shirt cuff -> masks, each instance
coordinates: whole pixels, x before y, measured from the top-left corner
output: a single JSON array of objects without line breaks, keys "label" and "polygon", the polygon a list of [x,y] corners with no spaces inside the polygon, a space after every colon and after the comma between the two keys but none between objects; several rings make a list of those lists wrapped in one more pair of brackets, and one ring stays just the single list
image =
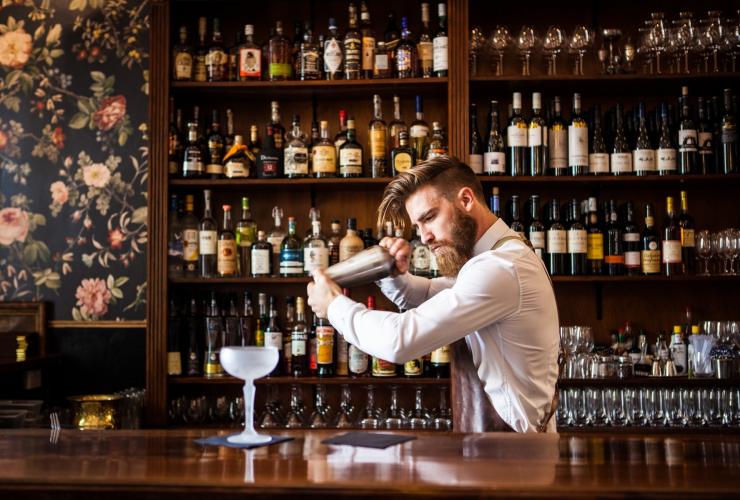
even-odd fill
[{"label": "shirt cuff", "polygon": [[345,326],[349,310],[356,302],[345,296],[340,294],[335,297],[329,305],[327,309],[327,318],[332,325],[341,333],[345,330]]}]

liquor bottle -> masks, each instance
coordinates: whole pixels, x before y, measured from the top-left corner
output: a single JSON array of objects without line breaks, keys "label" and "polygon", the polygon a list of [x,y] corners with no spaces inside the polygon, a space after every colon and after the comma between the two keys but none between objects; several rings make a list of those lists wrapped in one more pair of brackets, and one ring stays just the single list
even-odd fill
[{"label": "liquor bottle", "polygon": [[337,153],[336,146],[329,140],[328,122],[324,120],[320,121],[320,134],[321,138],[319,142],[312,147],[312,164],[314,176],[318,178],[327,177],[335,177],[337,170]]},{"label": "liquor bottle", "polygon": [[553,116],[551,120],[548,132],[549,171],[551,175],[562,176],[568,174],[568,160],[569,156],[568,147],[568,128],[561,114],[561,104],[559,96],[555,96],[554,101]]},{"label": "liquor bottle", "polygon": [[173,62],[172,73],[174,81],[190,81],[193,77],[193,52],[192,48],[188,43],[188,31],[186,26],[181,26],[179,30],[179,43],[173,47]]},{"label": "liquor bottle", "polygon": [[261,151],[262,147],[261,139],[259,138],[258,129],[257,125],[250,125],[250,140],[247,146],[248,151],[250,151],[255,158],[254,162],[258,158]]},{"label": "liquor bottle", "polygon": [[262,76],[262,57],[261,48],[255,44],[253,39],[254,33],[254,26],[250,24],[246,24],[244,30],[244,40],[238,49],[238,76],[240,81],[261,80]]},{"label": "liquor bottle", "polygon": [[362,0],[360,7],[360,25],[361,35],[362,57],[361,66],[363,78],[372,79],[374,70],[375,54],[376,40],[374,31],[372,27],[370,14],[365,0]]},{"label": "liquor bottle", "polygon": [[198,133],[198,126],[197,122],[188,122],[188,142],[183,152],[182,177],[187,178],[191,178],[202,177],[205,171],[204,156],[201,146],[201,140]]},{"label": "liquor bottle", "polygon": [[532,95],[532,107],[533,115],[528,126],[527,152],[528,168],[529,175],[536,176],[545,175],[545,168],[547,163],[548,153],[548,128],[544,120],[541,116],[541,94],[535,91]]},{"label": "liquor bottle", "polygon": [[267,241],[265,231],[257,231],[257,240],[251,247],[250,255],[251,265],[251,275],[254,277],[269,277],[272,273],[272,266],[271,266],[273,250],[272,245]]},{"label": "liquor bottle", "polygon": [[714,173],[716,169],[715,144],[713,136],[713,128],[708,119],[707,114],[707,106],[703,97],[698,97],[698,113],[699,117],[698,132],[698,158],[697,173],[704,174],[710,174]]},{"label": "liquor bottle", "polygon": [[377,41],[377,46],[374,55],[374,61],[373,78],[378,79],[392,78],[392,71],[389,54],[389,51],[384,41]]},{"label": "liquor bottle", "polygon": [[185,211],[181,220],[182,236],[183,268],[184,275],[188,277],[196,277],[199,273],[198,265],[199,261],[199,244],[198,221],[194,214],[194,199],[193,195],[186,195],[185,200]]},{"label": "liquor bottle", "polygon": [[237,346],[241,344],[241,340],[238,314],[234,295],[230,293],[228,301],[228,308],[222,309],[224,330],[223,341],[222,346]]},{"label": "liquor bottle", "polygon": [[625,220],[622,235],[625,271],[628,276],[636,276],[640,274],[641,258],[640,252],[641,248],[639,227],[634,220],[634,208],[632,202],[627,202],[625,206]]},{"label": "liquor bottle", "polygon": [[681,241],[681,231],[674,209],[673,197],[666,197],[666,220],[663,231],[662,246],[662,264],[663,274],[670,276],[683,274],[682,248]]},{"label": "liquor bottle", "polygon": [[180,220],[178,198],[175,193],[170,196],[170,205],[168,217],[168,252],[167,256],[168,266],[168,277],[180,277],[183,273],[183,264],[184,260],[183,247],[184,243],[183,238],[183,229]]},{"label": "liquor bottle", "polygon": [[195,298],[191,298],[186,312],[185,323],[185,334],[188,340],[186,358],[185,373],[189,376],[199,376],[201,373],[202,347],[204,335],[202,333],[202,322],[199,316],[198,303],[199,301]]},{"label": "liquor bottle", "polygon": [[417,225],[414,230],[414,238],[410,241],[411,249],[411,254],[409,270],[410,273],[419,276],[426,277],[429,275],[430,259],[430,247],[424,243],[421,238],[421,232]]},{"label": "liquor bottle", "polygon": [[448,74],[448,45],[447,22],[446,4],[441,2],[438,5],[438,28],[433,41],[433,68],[435,76],[440,77],[446,77]]},{"label": "liquor bottle", "polygon": [[284,172],[286,177],[291,178],[300,178],[308,176],[308,148],[306,142],[306,137],[300,128],[300,117],[296,114],[293,115],[292,130],[287,138],[288,142],[284,150]]},{"label": "liquor bottle", "polygon": [[215,277],[217,270],[217,249],[218,227],[216,222],[212,216],[211,205],[211,190],[204,190],[204,214],[199,224],[198,230],[199,242],[199,261],[200,277],[205,278]]},{"label": "liquor bottle", "polygon": [[727,88],[723,92],[724,108],[724,114],[721,121],[721,156],[720,161],[722,168],[720,171],[725,174],[738,173],[739,169],[738,164],[740,160],[740,154],[738,150],[737,126],[736,117],[733,111],[733,101],[731,89]]},{"label": "liquor bottle", "polygon": [[687,347],[682,338],[681,325],[674,325],[672,334],[669,346],[670,356],[674,363],[677,376],[686,376],[688,373],[688,364]]},{"label": "liquor bottle", "polygon": [[407,18],[405,16],[401,18],[401,38],[395,50],[395,76],[398,78],[414,78],[416,75],[417,59],[417,51],[416,44],[413,40],[409,31]]},{"label": "liquor bottle", "polygon": [[276,146],[276,142],[274,132],[272,125],[266,125],[266,138],[264,146],[260,151],[257,157],[257,177],[262,178],[275,178],[280,176],[283,169],[282,152]]},{"label": "liquor bottle", "polygon": [[427,160],[448,155],[448,148],[447,143],[441,124],[435,121],[432,125],[432,137],[428,147]]},{"label": "liquor bottle", "polygon": [[356,8],[353,2],[350,2],[348,8],[349,19],[348,28],[343,39],[342,43],[344,51],[344,79],[349,80],[358,79],[361,77],[362,63],[362,35],[358,29],[357,14]]},{"label": "liquor bottle", "polygon": [[394,148],[391,153],[392,165],[392,175],[395,176],[412,168],[416,164],[415,152],[409,145],[409,136],[408,131],[404,130],[399,133],[399,146]]},{"label": "liquor bottle", "polygon": [[697,155],[698,134],[694,123],[691,117],[688,93],[688,87],[682,87],[682,95],[680,100],[681,110],[681,119],[678,132],[678,173],[683,175],[696,173],[698,160]]},{"label": "liquor bottle", "polygon": [[211,292],[210,299],[206,312],[205,323],[204,376],[208,378],[220,377],[224,375],[219,356],[222,343],[223,328],[222,319],[219,313],[218,300],[215,292]]},{"label": "liquor bottle", "polygon": [[321,80],[321,56],[319,46],[314,40],[314,36],[309,23],[306,23],[302,36],[302,40],[299,45],[298,59],[296,63],[296,74],[297,78],[303,81]]},{"label": "liquor bottle", "polygon": [[291,55],[292,54],[290,43],[283,33],[283,22],[278,20],[275,25],[275,34],[269,39],[268,46],[268,79],[271,81],[289,80],[292,72]]},{"label": "liquor bottle", "polygon": [[218,110],[214,109],[212,115],[211,129],[208,135],[207,142],[207,155],[206,174],[213,179],[221,178],[224,173],[223,161],[224,153],[224,138],[220,131],[220,122]]},{"label": "liquor bottle", "polygon": [[344,261],[355,255],[364,249],[364,242],[357,236],[357,226],[355,218],[348,218],[347,223],[347,230],[345,235],[340,242],[339,247],[339,262]]},{"label": "liquor bottle", "polygon": [[368,131],[369,139],[371,177],[375,178],[387,176],[387,152],[386,148],[387,142],[387,127],[382,115],[381,100],[378,94],[373,96],[373,118],[370,122]]},{"label": "liquor bottle", "polygon": [[470,136],[469,165],[472,171],[476,174],[483,174],[483,149],[482,138],[478,128],[477,111],[477,107],[475,103],[470,103]]},{"label": "liquor bottle", "polygon": [[540,220],[540,199],[538,195],[532,195],[529,200],[530,214],[530,222],[527,231],[528,238],[533,247],[535,252],[541,259],[545,260],[546,250],[546,232],[544,224]]},{"label": "liquor bottle", "polygon": [[688,207],[687,192],[682,190],[680,193],[681,199],[681,212],[678,217],[678,222],[680,230],[680,234],[683,274],[694,274],[695,270],[695,227],[693,218],[688,211]]},{"label": "liquor bottle", "polygon": [[348,351],[348,368],[349,376],[354,377],[363,377],[368,376],[368,372],[370,364],[369,356],[354,345],[349,344]]},{"label": "liquor bottle", "polygon": [[178,376],[183,374],[183,363],[180,339],[182,328],[180,312],[177,306],[177,302],[172,298],[170,298],[167,331],[167,376]]},{"label": "liquor bottle", "polygon": [[254,341],[255,320],[252,305],[252,299],[250,291],[244,291],[243,300],[243,307],[239,317],[240,331],[240,346],[248,346],[253,345]]},{"label": "liquor bottle", "polygon": [[282,361],[282,374],[289,375],[293,373],[292,366],[292,334],[295,321],[295,298],[292,296],[285,296],[285,319],[282,325],[282,336],[283,346],[281,363]]},{"label": "liquor bottle", "polygon": [[632,175],[633,171],[633,156],[628,143],[624,128],[623,109],[621,104],[616,104],[616,127],[614,135],[613,147],[610,159],[612,175]]},{"label": "liquor bottle", "polygon": [[174,98],[170,98],[169,103],[169,118],[168,141],[168,176],[172,178],[177,177],[180,172],[180,168],[184,147],[181,138],[182,113],[180,109],[175,110]]},{"label": "liquor bottle", "polygon": [[314,315],[315,326],[316,352],[317,377],[333,377],[335,374],[335,330],[328,321],[327,319]]},{"label": "liquor bottle", "polygon": [[433,76],[434,68],[434,46],[429,26],[430,22],[429,2],[421,2],[421,17],[422,27],[420,31],[419,40],[417,44],[420,76],[426,78]]},{"label": "liquor bottle", "polygon": [[605,242],[606,244],[604,260],[606,265],[606,274],[610,276],[616,276],[623,275],[625,271],[625,259],[623,246],[622,227],[619,222],[619,216],[615,200],[608,201],[607,217],[605,231]]},{"label": "liquor bottle", "polygon": [[329,265],[329,251],[328,244],[321,231],[321,224],[318,217],[311,222],[312,229],[311,236],[308,238],[304,247],[304,272],[306,276],[311,276],[314,269],[326,269]]},{"label": "liquor bottle", "polygon": [[308,339],[309,333],[306,321],[305,306],[303,297],[296,297],[296,320],[292,328],[291,335],[291,369],[293,377],[302,377],[308,375]]},{"label": "liquor bottle", "polygon": [[449,378],[450,374],[450,345],[445,345],[432,351],[431,356],[431,373],[434,378]]},{"label": "liquor bottle", "polygon": [[633,165],[636,175],[641,176],[653,174],[657,171],[655,156],[655,151],[652,146],[648,133],[646,125],[646,117],[645,104],[641,102],[639,105],[639,119],[638,132],[635,149],[633,152]]},{"label": "liquor bottle", "polygon": [[416,96],[416,116],[410,127],[410,132],[411,146],[415,151],[417,164],[424,160],[427,156],[427,152],[429,139],[429,127],[427,123],[424,119],[423,104],[422,97],[419,95]]},{"label": "liquor bottle", "polygon": [[369,248],[373,246],[378,244],[379,241],[375,239],[372,233],[372,228],[366,228],[364,232],[363,243],[364,241],[364,248]]},{"label": "liquor bottle", "polygon": [[515,92],[513,95],[513,102],[512,106],[513,114],[509,122],[507,130],[507,153],[509,169],[509,174],[515,176],[524,175],[525,171],[528,142],[528,125],[526,120],[522,115],[522,104],[521,93]]},{"label": "liquor bottle", "polygon": [[240,276],[248,276],[252,271],[251,260],[252,247],[256,242],[257,238],[256,234],[257,228],[255,221],[252,218],[248,197],[242,197],[241,201],[242,211],[242,218],[238,222],[236,226],[236,241],[238,256],[237,262],[238,264],[238,272]]},{"label": "liquor bottle", "polygon": [[587,271],[587,232],[584,226],[580,221],[580,203],[575,199],[571,199],[569,206],[570,224],[567,233],[567,245],[569,265],[569,275],[584,275]]},{"label": "liquor bottle", "polygon": [[[340,129],[335,136],[334,141],[335,146],[336,150],[336,156],[338,159],[340,149],[343,144],[347,141],[347,111],[343,109],[339,109],[339,119]],[[319,138],[320,141],[320,135]]]},{"label": "liquor bottle", "polygon": [[337,24],[335,18],[329,18],[328,25],[329,34],[325,38],[323,49],[324,72],[326,80],[336,80],[343,79],[344,73],[342,42],[340,42]]},{"label": "liquor bottle", "polygon": [[518,195],[512,195],[510,202],[510,229],[518,233],[522,238],[526,238],[525,231],[525,227],[521,220],[520,201]]},{"label": "liquor bottle", "polygon": [[207,21],[207,17],[199,17],[198,22],[198,44],[196,48],[193,60],[193,80],[197,82],[206,82],[208,78],[207,63],[208,49],[206,45]]},{"label": "liquor bottle", "polygon": [[400,40],[399,30],[396,21],[395,11],[391,10],[387,18],[386,27],[384,31],[384,41],[389,52],[390,60],[392,67],[395,68],[395,52]]},{"label": "liquor bottle", "polygon": [[593,175],[607,175],[610,173],[609,162],[609,156],[603,134],[601,109],[598,104],[593,107],[593,123],[594,131],[588,160],[589,164],[589,173]]},{"label": "liquor bottle", "polygon": [[550,203],[550,216],[551,222],[547,232],[547,246],[546,263],[551,276],[567,274],[568,270],[567,239],[565,228],[560,221],[560,207],[557,199],[552,199]]},{"label": "liquor bottle", "polygon": [[[373,377],[392,377],[396,376],[396,366],[395,364],[372,355],[370,372]],[[368,310],[375,310],[375,298],[372,296],[368,296],[366,302]]]},{"label": "liquor bottle", "polygon": [[269,320],[269,315],[267,307],[267,295],[264,293],[258,293],[258,314],[255,325],[255,341],[254,345],[258,347],[265,347],[265,333]]},{"label": "liquor bottle", "polygon": [[[224,135],[224,152],[228,153],[233,145],[235,137],[234,128],[233,114],[232,110],[227,108],[226,113],[226,131]],[[225,157],[223,161],[225,162]]]},{"label": "liquor bottle", "polygon": [[275,275],[279,275],[280,265],[280,257],[283,240],[286,236],[285,232],[282,228],[282,220],[284,213],[282,209],[277,206],[274,206],[271,213],[274,221],[274,224],[272,229],[268,235],[267,240],[272,246],[272,252],[271,272]]},{"label": "liquor bottle", "polygon": [[587,234],[587,273],[591,275],[599,275],[603,274],[604,264],[604,235],[598,219],[598,209],[596,197],[589,197],[587,202],[588,210],[588,224],[586,228]]},{"label": "liquor bottle", "polygon": [[660,238],[654,227],[654,215],[652,205],[647,204],[645,208],[645,228],[642,234],[641,257],[641,266],[642,274],[647,275],[656,275],[661,273],[661,259]]},{"label": "liquor bottle", "polygon": [[207,81],[212,82],[217,82],[226,81],[228,73],[228,55],[224,47],[220,27],[220,22],[219,18],[214,18],[212,26],[212,36],[211,43],[208,49],[206,60]]},{"label": "liquor bottle", "polygon": [[661,128],[658,148],[657,153],[657,168],[659,175],[672,175],[676,173],[677,163],[677,152],[672,140],[672,136],[669,128],[668,113],[668,109],[665,103],[661,103]]},{"label": "liquor bottle", "polygon": [[329,253],[329,266],[332,266],[340,261],[340,243],[342,238],[341,233],[341,223],[337,220],[333,220],[331,224],[331,234],[328,240],[327,246]]},{"label": "liquor bottle", "polygon": [[483,158],[483,170],[485,174],[492,175],[506,175],[506,154],[504,148],[504,140],[499,128],[498,101],[493,100],[491,104],[489,119],[489,135],[488,140]]},{"label": "liquor bottle", "polygon": [[499,188],[494,186],[492,189],[492,195],[490,199],[490,209],[493,214],[500,218],[501,217],[500,202]]},{"label": "liquor bottle", "polygon": [[[351,116],[347,122],[347,139],[339,149],[339,176],[346,178],[361,177],[363,173],[363,150],[361,145],[357,142],[356,137],[355,120]],[[384,149],[385,142],[381,143]]]},{"label": "liquor bottle", "polygon": [[269,320],[264,331],[264,347],[275,347],[279,353],[279,361],[269,376],[278,376],[283,373],[284,361],[283,362],[284,352],[284,344],[282,331],[278,322],[278,314],[274,296],[269,296]]},{"label": "liquor bottle", "polygon": [[223,168],[224,176],[229,179],[244,178],[249,178],[252,173],[252,167],[256,158],[249,150],[247,146],[243,143],[243,137],[240,135],[234,135],[234,143],[229,150],[224,156],[223,161],[224,165]]},{"label": "liquor bottle", "polygon": [[304,269],[303,256],[303,248],[301,240],[296,235],[296,222],[294,217],[288,217],[288,234],[282,241],[280,248],[280,253],[279,274],[283,277],[292,277],[303,276]]},{"label": "liquor bottle", "polygon": [[234,34],[234,42],[232,46],[228,47],[227,51],[227,70],[226,81],[239,81],[238,74],[239,69],[238,66],[238,54],[239,48],[243,42],[243,34],[237,30]]},{"label": "liquor bottle", "polygon": [[585,119],[581,115],[581,97],[579,93],[573,94],[573,105],[570,123],[568,127],[568,163],[571,175],[585,175],[588,171],[589,167],[588,144],[588,125]]},{"label": "liquor bottle", "polygon": [[393,120],[388,125],[388,149],[392,150],[394,147],[398,147],[399,143],[399,138],[398,136],[401,131],[409,131],[408,127],[401,117],[400,97],[397,95],[393,96],[394,109]]},{"label": "liquor bottle", "polygon": [[217,272],[220,277],[231,277],[238,276],[236,238],[232,228],[231,205],[223,205],[224,216],[222,229],[218,236],[217,249]]},{"label": "liquor bottle", "polygon": [[295,77],[295,79],[299,79],[300,62],[300,49],[304,33],[304,28],[310,29],[310,22],[306,21],[303,23],[298,20],[294,20],[294,34],[292,40],[289,39],[290,52],[289,61],[291,64],[291,77]]}]

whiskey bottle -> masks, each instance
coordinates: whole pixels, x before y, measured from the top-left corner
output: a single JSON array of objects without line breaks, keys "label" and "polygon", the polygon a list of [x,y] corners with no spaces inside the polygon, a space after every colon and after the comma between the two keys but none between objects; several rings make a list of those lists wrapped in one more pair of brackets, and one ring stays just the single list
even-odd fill
[{"label": "whiskey bottle", "polygon": [[169,119],[168,142],[168,173],[169,177],[173,178],[178,176],[182,159],[183,145],[180,138],[181,130],[181,120],[182,114],[180,109],[175,110],[174,99],[170,97],[169,106]]},{"label": "whiskey bottle", "polygon": [[424,244],[421,238],[421,232],[417,225],[414,231],[414,238],[410,241],[411,249],[411,256],[409,269],[409,273],[419,276],[425,277],[429,276],[430,258],[430,250],[428,246]]},{"label": "whiskey bottle", "polygon": [[336,146],[329,140],[328,122],[323,120],[320,123],[320,134],[321,138],[319,142],[312,147],[312,157],[313,175],[318,178],[327,177],[332,177],[336,176],[337,166],[337,155]]},{"label": "whiskey bottle", "polygon": [[578,92],[573,95],[573,105],[570,123],[568,127],[568,163],[571,176],[585,175],[588,171],[589,160],[588,153],[588,124],[581,114],[581,96]]},{"label": "whiskey bottle", "polygon": [[246,24],[244,30],[244,42],[238,47],[238,76],[240,81],[260,80],[262,77],[262,65],[261,67],[262,57],[261,48],[255,44],[253,39],[254,33],[254,26],[250,24]]},{"label": "whiskey bottle", "polygon": [[359,79],[361,74],[362,62],[362,36],[358,28],[356,7],[353,2],[350,2],[348,7],[349,17],[348,29],[343,39],[344,59],[344,78],[347,80]]},{"label": "whiskey bottle", "polygon": [[206,278],[215,277],[217,270],[217,248],[218,226],[212,216],[211,207],[211,190],[204,190],[204,214],[199,224],[198,237],[199,235],[199,254],[200,258],[199,262],[200,274],[201,278]]},{"label": "whiskey bottle", "polygon": [[273,250],[271,244],[267,241],[265,231],[257,231],[257,240],[251,247],[250,255],[251,265],[251,275],[254,277],[267,277],[271,275],[271,266]]},{"label": "whiskey bottle", "polygon": [[234,35],[234,42],[232,46],[228,48],[227,52],[228,56],[227,57],[228,61],[226,81],[239,81],[239,48],[243,42],[243,34],[237,30]]},{"label": "whiskey bottle", "polygon": [[275,146],[278,150],[282,150],[285,146],[285,128],[281,122],[279,102],[275,101],[271,101],[271,124],[274,135],[274,142]]},{"label": "whiskey bottle", "polygon": [[399,133],[399,146],[394,148],[391,153],[392,163],[392,175],[395,176],[412,168],[416,164],[415,152],[409,145],[408,131],[404,130]]},{"label": "whiskey bottle", "polygon": [[660,238],[654,227],[654,215],[652,205],[648,204],[645,207],[645,227],[642,234],[641,255],[641,266],[642,274],[647,275],[657,275],[661,273],[661,259]]},{"label": "whiskey bottle", "polygon": [[221,317],[219,313],[218,300],[215,292],[211,292],[210,301],[206,312],[205,323],[205,349],[204,374],[206,378],[212,378],[224,376],[224,372],[219,360],[220,351],[222,344],[223,326]]},{"label": "whiskey bottle", "polygon": [[360,7],[360,22],[362,41],[362,76],[367,79],[372,79],[374,70],[376,40],[374,31],[372,27],[370,15],[366,2],[362,0]]},{"label": "whiskey bottle", "polygon": [[282,152],[277,148],[274,133],[273,125],[267,125],[266,129],[267,133],[264,146],[260,151],[257,157],[257,177],[262,178],[279,178],[282,172],[283,161]]},{"label": "whiskey bottle", "polygon": [[447,21],[446,4],[441,1],[438,5],[438,28],[433,40],[433,65],[434,75],[438,77],[446,77],[448,73],[448,48]]},{"label": "whiskey bottle", "polygon": [[405,16],[401,18],[401,39],[398,44],[395,51],[395,76],[398,78],[413,78],[416,76],[417,56],[417,50],[416,45],[411,36],[408,26],[408,21]]},{"label": "whiskey bottle", "polygon": [[340,243],[342,238],[341,233],[341,223],[337,220],[333,220],[331,224],[331,234],[328,240],[327,244],[329,255],[329,266],[332,266],[340,261],[339,257],[339,253]]},{"label": "whiskey bottle", "polygon": [[447,142],[441,124],[438,122],[433,122],[432,127],[432,138],[429,144],[429,147],[426,159],[428,160],[439,157],[447,156],[448,150]]},{"label": "whiskey bottle", "polygon": [[416,97],[416,116],[410,127],[410,131],[411,147],[415,150],[416,164],[420,163],[427,157],[427,153],[430,133],[428,123],[424,120],[423,103],[422,96],[418,95]]},{"label": "whiskey bottle", "polygon": [[205,171],[204,162],[204,155],[201,148],[197,122],[188,122],[188,138],[187,145],[183,151],[182,178],[193,178],[202,177]]},{"label": "whiskey bottle", "polygon": [[207,80],[210,82],[219,82],[226,81],[228,70],[228,55],[223,44],[219,18],[214,18],[211,44],[208,50],[206,61]]},{"label": "whiskey bottle", "polygon": [[181,26],[179,30],[179,43],[173,47],[173,67],[172,72],[174,81],[190,81],[193,77],[193,55],[192,48],[188,43],[188,32],[186,26]]},{"label": "whiskey bottle", "polygon": [[401,116],[400,98],[397,94],[393,96],[394,109],[393,120],[388,125],[388,138],[389,142],[388,149],[391,150],[395,147],[399,146],[399,133],[402,131],[408,131],[408,128]]},{"label": "whiskey bottle", "polygon": [[349,178],[356,177],[361,177],[363,172],[363,150],[361,145],[356,141],[355,120],[351,116],[347,123],[347,140],[339,149],[339,173],[341,177]]},{"label": "whiskey bottle", "polygon": [[303,81],[316,80],[321,79],[321,61],[319,47],[314,40],[313,34],[308,23],[304,29],[302,43],[301,41],[298,57],[298,78]]},{"label": "whiskey bottle", "polygon": [[198,221],[194,214],[194,199],[193,195],[186,195],[185,200],[185,211],[181,222],[182,232],[183,264],[184,275],[188,277],[196,277],[199,273],[199,242]]},{"label": "whiskey bottle", "polygon": [[381,101],[380,96],[376,94],[373,98],[373,119],[369,124],[370,171],[371,177],[376,178],[387,176],[387,152],[386,148],[387,142],[387,127],[382,115]]},{"label": "whiskey bottle", "polygon": [[339,261],[341,262],[346,260],[360,252],[364,249],[364,242],[357,236],[357,224],[355,218],[348,218],[346,235],[342,239],[339,246]]},{"label": "whiskey bottle", "polygon": [[308,339],[309,333],[306,321],[305,306],[303,297],[296,297],[296,320],[292,328],[291,335],[291,369],[293,377],[302,377],[308,375]]},{"label": "whiskey bottle", "polygon": [[269,322],[269,315],[267,307],[267,295],[264,293],[258,293],[258,314],[255,325],[255,346],[260,347],[265,347],[265,331]]},{"label": "whiskey bottle", "polygon": [[223,205],[224,216],[222,229],[218,236],[217,251],[217,272],[220,277],[232,277],[238,275],[236,238],[232,228],[231,205]]},{"label": "whiskey bottle", "polygon": [[632,202],[627,202],[625,206],[625,221],[622,234],[625,268],[626,274],[630,276],[636,276],[640,274],[640,266],[641,262],[640,253],[640,238],[639,227],[634,220],[634,207]]},{"label": "whiskey bottle", "polygon": [[615,200],[609,200],[608,205],[605,232],[605,241],[606,245],[604,261],[606,266],[606,273],[610,276],[618,276],[625,274],[625,261],[622,232],[622,227],[619,222],[619,217]]},{"label": "whiskey bottle", "polygon": [[243,137],[240,135],[235,135],[233,144],[228,152],[224,157],[223,161],[224,165],[224,176],[229,179],[242,178],[247,178],[251,177],[253,169],[252,168],[256,159],[243,142]]},{"label": "whiskey bottle", "polygon": [[275,34],[270,38],[268,46],[268,59],[269,63],[268,70],[268,79],[271,81],[278,81],[290,79],[292,73],[291,54],[291,49],[289,41],[283,34],[283,22],[278,20],[275,25]]},{"label": "whiskey bottle", "polygon": [[208,158],[206,166],[206,172],[209,177],[213,179],[221,178],[224,174],[223,158],[224,156],[224,138],[220,130],[220,122],[218,110],[214,109],[212,113],[212,120],[210,133],[208,135],[207,144]]},{"label": "whiskey bottle", "polygon": [[534,176],[540,176],[545,175],[548,155],[548,127],[541,115],[541,94],[535,91],[532,95],[532,117],[529,122],[528,127],[527,149],[528,171],[529,175]]},{"label": "whiskey bottle", "polygon": [[293,115],[292,130],[288,137],[288,142],[284,152],[284,166],[285,176],[289,178],[300,178],[308,176],[308,150],[306,142],[306,137],[300,128],[300,118],[297,114]]},{"label": "whiskey bottle", "polygon": [[[553,116],[549,125],[548,132],[549,171],[551,175],[558,176],[563,176],[568,174],[568,129],[561,113],[561,103],[559,95],[554,97],[554,109]],[[514,112],[516,116],[516,106]]]},{"label": "whiskey bottle", "polygon": [[[244,346],[248,346],[253,345],[254,341],[255,319],[252,304],[252,297],[250,291],[244,291],[243,302],[243,307],[239,319],[239,325],[240,341],[239,345]],[[245,277],[248,273],[244,273]]]},{"label": "whiskey bottle", "polygon": [[250,151],[255,158],[254,162],[261,152],[262,146],[261,141],[259,137],[258,128],[256,125],[250,125],[250,140],[247,146],[248,151]]},{"label": "whiskey bottle", "polygon": [[483,174],[483,149],[482,138],[478,129],[477,110],[477,105],[471,102],[469,115],[470,131],[469,166],[475,174]]},{"label": "whiskey bottle", "polygon": [[198,22],[198,43],[193,60],[193,80],[197,82],[206,82],[208,79],[207,63],[208,49],[206,45],[207,19],[206,17],[199,17]]},{"label": "whiskey bottle", "polygon": [[335,330],[328,320],[314,315],[315,325],[316,353],[317,377],[333,377],[335,373]]},{"label": "whiskey bottle", "polygon": [[450,345],[446,345],[432,351],[431,358],[431,373],[434,378],[449,378],[450,374]]},{"label": "whiskey bottle", "polygon": [[375,54],[373,74],[373,78],[380,79],[390,78],[392,74],[389,52],[385,42],[381,40],[377,42],[377,46],[375,50]]},{"label": "whiskey bottle", "polygon": [[264,331],[264,347],[275,347],[279,353],[279,361],[269,376],[280,376],[283,372],[283,364],[284,366],[283,355],[284,346],[283,339],[283,334],[278,322],[278,315],[275,303],[275,297],[270,295],[269,302],[269,321]]},{"label": "whiskey bottle", "polygon": [[224,135],[224,152],[228,153],[233,145],[235,136],[234,129],[233,111],[228,107],[226,110],[226,131]]},{"label": "whiskey bottle", "polygon": [[343,79],[344,75],[343,55],[342,44],[340,41],[336,20],[329,17],[328,26],[329,33],[324,42],[323,50],[324,72],[326,80],[338,80]]},{"label": "whiskey bottle", "polygon": [[279,275],[280,267],[280,254],[283,241],[286,235],[285,231],[282,228],[282,220],[284,213],[282,209],[275,205],[272,210],[272,216],[274,221],[274,225],[267,238],[267,240],[272,246],[273,255],[271,265],[271,272],[275,275]]},{"label": "whiskey bottle", "polygon": [[307,240],[304,247],[304,272],[306,276],[311,276],[314,269],[326,269],[329,265],[329,251],[328,244],[321,231],[321,223],[317,216],[311,223],[311,234]]},{"label": "whiskey bottle", "polygon": [[281,277],[292,277],[303,276],[304,267],[303,258],[303,248],[301,240],[296,235],[296,222],[294,217],[288,217],[288,234],[283,240],[280,247],[280,257],[279,272]]},{"label": "whiskey bottle", "polygon": [[[339,109],[339,121],[340,129],[335,136],[334,141],[335,146],[336,150],[336,157],[339,158],[341,146],[347,141],[347,111],[343,109]],[[320,135],[319,140],[320,142]]]},{"label": "whiskey bottle", "polygon": [[426,78],[433,76],[434,70],[434,47],[429,26],[430,22],[429,2],[421,2],[421,19],[422,25],[417,46],[418,51],[419,71],[421,77]]},{"label": "whiskey bottle", "polygon": [[179,215],[178,197],[175,193],[170,196],[170,207],[168,217],[168,277],[180,277],[183,273],[183,232]]}]

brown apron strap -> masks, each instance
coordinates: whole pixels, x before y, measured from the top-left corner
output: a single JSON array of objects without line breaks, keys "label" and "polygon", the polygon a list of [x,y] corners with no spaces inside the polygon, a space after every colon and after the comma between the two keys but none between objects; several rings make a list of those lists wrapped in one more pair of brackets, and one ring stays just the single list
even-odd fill
[{"label": "brown apron strap", "polygon": [[[478,376],[467,342],[462,338],[452,344],[451,353],[453,358],[451,378],[452,387],[457,400],[455,420],[458,432],[513,432],[512,428],[502,419],[493,406],[484,389],[484,385]],[[558,391],[556,387],[553,399],[545,413],[543,420],[537,425],[537,432],[546,432],[549,421],[557,408],[558,402]],[[508,241],[515,240],[521,241],[534,251],[534,249],[529,241],[519,236],[505,236],[497,241],[491,249],[495,250]],[[563,360],[559,358],[559,378],[562,368]],[[545,271],[552,286],[552,281],[545,267]]]}]

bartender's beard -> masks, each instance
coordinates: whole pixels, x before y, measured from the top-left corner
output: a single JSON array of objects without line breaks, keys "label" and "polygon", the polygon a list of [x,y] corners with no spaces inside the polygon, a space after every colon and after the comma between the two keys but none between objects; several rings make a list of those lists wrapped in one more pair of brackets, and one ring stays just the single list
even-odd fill
[{"label": "bartender's beard", "polygon": [[452,240],[442,240],[434,243],[434,252],[440,273],[443,276],[455,278],[465,263],[471,258],[476,240],[477,228],[477,224],[474,218],[468,215],[456,207],[452,224]]}]

